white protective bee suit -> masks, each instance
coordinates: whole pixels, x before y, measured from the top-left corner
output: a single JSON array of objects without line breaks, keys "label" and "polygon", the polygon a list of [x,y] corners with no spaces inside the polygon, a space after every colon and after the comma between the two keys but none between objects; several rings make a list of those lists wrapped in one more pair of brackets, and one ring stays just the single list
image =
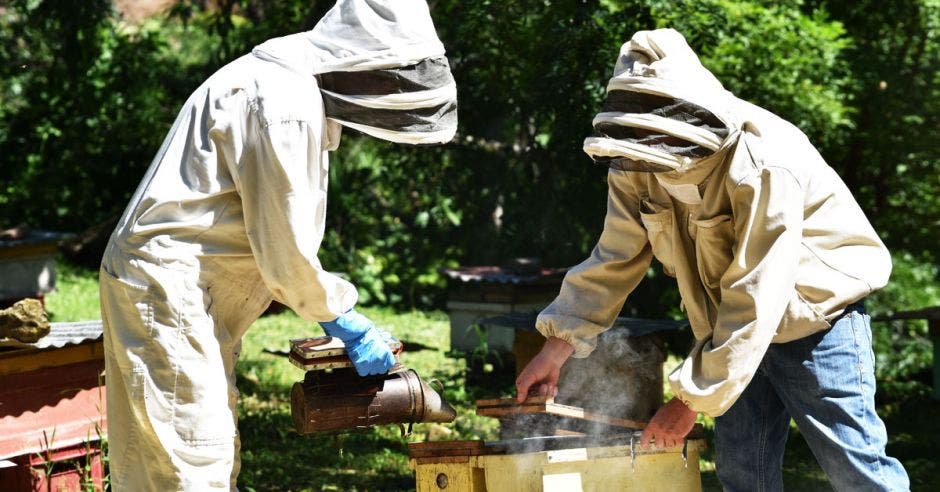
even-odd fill
[{"label": "white protective bee suit", "polygon": [[692,352],[668,377],[673,391],[689,408],[715,417],[723,414],[746,388],[771,343],[790,342],[827,329],[846,307],[885,285],[891,270],[890,255],[841,178],[827,165],[804,134],[784,119],[730,94],[700,62],[679,32],[670,29],[639,32],[622,47],[603,109],[593,121],[597,134],[585,140],[584,149],[596,162],[608,165],[608,207],[602,234],[590,257],[569,271],[556,300],[538,316],[537,327],[542,334],[563,339],[574,347],[574,357],[586,357],[593,350],[597,335],[609,328],[632,290],[642,281],[653,257],[660,261],[666,274],[675,278],[696,342]]},{"label": "white protective bee suit", "polygon": [[424,0],[339,0],[312,31],[270,40],[211,75],[187,100],[112,236],[100,272],[102,313],[105,329],[108,428],[111,482],[115,490],[233,490],[240,465],[234,369],[243,333],[275,298],[309,321],[330,321],[352,308],[358,299],[354,285],[322,269],[316,255],[324,233],[327,194],[328,152],[338,146],[342,124],[386,140],[409,143],[442,143],[451,139],[456,129],[456,88]]}]

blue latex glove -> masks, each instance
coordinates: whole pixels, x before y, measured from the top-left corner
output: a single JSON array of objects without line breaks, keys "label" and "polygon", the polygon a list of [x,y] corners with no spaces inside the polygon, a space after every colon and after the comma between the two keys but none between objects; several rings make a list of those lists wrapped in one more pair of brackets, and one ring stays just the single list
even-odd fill
[{"label": "blue latex glove", "polygon": [[395,363],[395,359],[388,345],[393,338],[389,333],[376,327],[368,318],[354,310],[350,310],[333,321],[325,322],[319,322],[326,334],[341,339],[346,347],[347,353],[359,375],[364,376],[386,373]]}]

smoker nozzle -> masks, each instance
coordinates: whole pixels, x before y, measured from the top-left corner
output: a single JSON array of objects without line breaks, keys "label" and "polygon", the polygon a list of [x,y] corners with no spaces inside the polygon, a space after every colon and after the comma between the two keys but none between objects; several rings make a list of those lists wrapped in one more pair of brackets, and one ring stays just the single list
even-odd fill
[{"label": "smoker nozzle", "polygon": [[422,422],[434,422],[443,423],[452,422],[456,417],[456,411],[443,398],[441,394],[434,390],[424,381],[418,377],[424,397],[424,414]]}]

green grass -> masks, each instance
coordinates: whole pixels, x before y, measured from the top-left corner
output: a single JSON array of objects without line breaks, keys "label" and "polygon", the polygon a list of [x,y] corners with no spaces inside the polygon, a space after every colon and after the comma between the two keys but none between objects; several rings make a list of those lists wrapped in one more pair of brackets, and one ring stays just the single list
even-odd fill
[{"label": "green grass", "polygon": [[101,319],[99,298],[97,271],[93,271],[79,268],[60,260],[56,264],[56,290],[45,297],[45,307],[51,322],[79,321]]},{"label": "green grass", "polygon": [[[291,338],[320,335],[321,329],[289,312],[260,318],[244,336],[242,352],[237,368],[237,383],[241,396],[239,412],[242,447],[242,468],[238,486],[243,491],[406,490],[415,488],[407,457],[407,442],[434,439],[496,439],[497,421],[475,416],[473,403],[476,399],[507,395],[512,391],[512,375],[494,371],[481,376],[468,371],[465,357],[445,351],[449,344],[449,323],[443,312],[398,312],[385,308],[361,308],[362,312],[403,340],[406,350],[401,360],[427,380],[437,379],[443,383],[445,396],[458,412],[458,418],[451,424],[416,424],[411,435],[404,438],[394,425],[351,432],[301,436],[293,431],[290,415],[290,387],[304,375],[282,356],[268,351],[285,351]],[[913,490],[940,490],[940,471],[937,454],[940,432],[940,402],[920,398],[880,405],[879,410],[889,429],[888,453],[902,461],[911,477]],[[45,298],[54,321],[73,321],[99,318],[96,272],[78,269],[59,263],[58,290]],[[795,426],[788,442],[783,472],[786,488],[796,490],[831,490],[825,477]],[[704,490],[721,490],[714,472],[712,449],[708,449],[701,459]],[[714,433],[712,419],[702,418],[709,443]],[[673,357],[665,364],[668,370],[678,361]]]}]

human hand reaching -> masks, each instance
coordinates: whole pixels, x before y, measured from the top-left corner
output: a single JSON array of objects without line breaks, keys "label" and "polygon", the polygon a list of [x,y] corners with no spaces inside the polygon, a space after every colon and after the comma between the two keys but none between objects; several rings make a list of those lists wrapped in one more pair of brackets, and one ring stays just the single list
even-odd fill
[{"label": "human hand reaching", "polygon": [[565,341],[555,337],[550,337],[546,341],[539,353],[530,361],[520,374],[516,381],[517,399],[521,404],[531,392],[543,396],[555,396],[557,392],[557,385],[561,367],[574,351],[573,347]]},{"label": "human hand reaching", "polygon": [[674,398],[665,405],[659,409],[643,431],[641,438],[641,445],[648,448],[654,441],[657,448],[666,448],[675,446],[681,443],[693,428],[698,412],[692,411],[680,398]]}]

